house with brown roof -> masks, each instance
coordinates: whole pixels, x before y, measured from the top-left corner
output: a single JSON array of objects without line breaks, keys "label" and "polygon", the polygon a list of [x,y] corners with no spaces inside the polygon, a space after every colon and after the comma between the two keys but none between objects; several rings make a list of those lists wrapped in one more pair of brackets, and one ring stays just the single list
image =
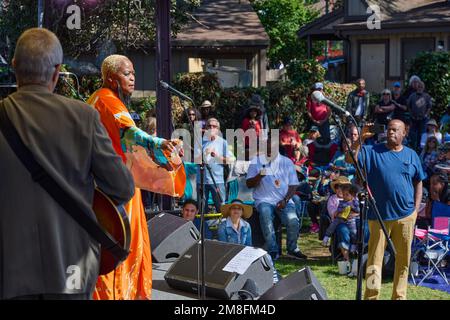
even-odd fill
[{"label": "house with brown roof", "polygon": [[[218,73],[219,78],[224,86],[240,85],[244,86],[248,85],[257,87],[266,85],[266,66],[267,62],[266,51],[269,45],[269,38],[256,13],[248,0],[203,0],[201,6],[194,11],[190,22],[182,28],[175,38],[171,40],[172,51],[171,62],[172,73],[174,77],[177,73],[209,71]],[[156,89],[155,57],[154,50],[147,54],[140,52],[129,52],[130,57],[134,64],[137,71],[137,78],[136,95],[147,95]]]},{"label": "house with brown roof", "polygon": [[384,88],[391,86],[393,82],[405,80],[410,61],[421,51],[450,50],[450,0],[396,0],[392,1],[374,0],[345,0],[342,7],[322,16],[298,31],[299,38],[307,41],[310,49],[313,41],[322,40],[342,40],[344,44],[344,54],[346,66],[345,80],[349,82],[361,77],[366,79],[368,90],[379,92]]}]

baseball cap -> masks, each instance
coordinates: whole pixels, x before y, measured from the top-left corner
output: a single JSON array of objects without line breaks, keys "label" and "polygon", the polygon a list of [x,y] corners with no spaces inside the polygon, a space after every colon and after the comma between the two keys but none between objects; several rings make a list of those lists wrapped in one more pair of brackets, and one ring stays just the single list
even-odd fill
[{"label": "baseball cap", "polygon": [[401,87],[401,83],[399,82],[395,82],[393,85],[393,87]]},{"label": "baseball cap", "polygon": [[322,89],[324,88],[323,83],[319,82],[318,82],[314,84],[314,89]]}]

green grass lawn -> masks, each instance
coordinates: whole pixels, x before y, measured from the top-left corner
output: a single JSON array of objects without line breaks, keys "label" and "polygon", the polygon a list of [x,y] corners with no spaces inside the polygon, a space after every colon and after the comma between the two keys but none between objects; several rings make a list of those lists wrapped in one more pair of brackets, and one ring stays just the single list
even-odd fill
[{"label": "green grass lawn", "polygon": [[[333,265],[330,254],[327,248],[322,247],[317,234],[302,233],[299,242],[299,247],[308,257],[307,261],[296,260],[287,257],[283,257],[276,262],[276,267],[280,274],[284,277],[300,269],[305,266],[309,266],[321,284],[325,289],[329,299],[336,300],[354,300],[356,295],[356,289],[357,283],[356,278],[350,278],[344,275],[340,275],[338,272],[337,264]],[[418,286],[408,285],[408,300],[450,300],[450,295],[444,292]],[[381,299],[390,299],[393,285],[392,279],[384,279],[381,292]],[[365,284],[363,282],[363,293]],[[286,252],[285,247],[282,252]],[[285,245],[285,241],[283,241],[283,246]]]}]

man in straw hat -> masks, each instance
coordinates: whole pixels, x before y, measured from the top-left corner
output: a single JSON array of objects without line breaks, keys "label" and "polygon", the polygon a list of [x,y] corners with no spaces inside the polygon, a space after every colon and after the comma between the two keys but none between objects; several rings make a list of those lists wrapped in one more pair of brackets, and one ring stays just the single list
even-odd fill
[{"label": "man in straw hat", "polygon": [[200,121],[202,126],[202,130],[205,130],[206,124],[208,119],[212,117],[213,117],[213,115],[211,111],[212,107],[213,107],[211,102],[208,100],[204,100],[200,107],[200,112],[201,118],[199,119]]}]

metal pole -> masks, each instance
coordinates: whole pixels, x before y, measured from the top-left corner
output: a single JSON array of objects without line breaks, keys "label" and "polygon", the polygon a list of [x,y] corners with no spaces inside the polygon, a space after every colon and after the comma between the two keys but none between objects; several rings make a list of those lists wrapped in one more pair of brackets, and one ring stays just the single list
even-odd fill
[{"label": "metal pole", "polygon": [[43,27],[43,23],[44,7],[44,0],[38,0],[38,14],[37,25],[40,29],[41,28]]},{"label": "metal pole", "polygon": [[[156,0],[156,31],[157,35],[156,58],[156,64],[157,80],[156,84],[157,104],[156,112],[158,136],[162,137],[166,139],[170,139],[172,134],[173,126],[171,116],[171,99],[168,91],[161,87],[160,82],[161,80],[167,83],[170,83],[171,70],[170,67],[171,47],[170,40],[170,0]],[[163,196],[161,203],[160,210],[171,210],[171,198],[167,196]]]}]

